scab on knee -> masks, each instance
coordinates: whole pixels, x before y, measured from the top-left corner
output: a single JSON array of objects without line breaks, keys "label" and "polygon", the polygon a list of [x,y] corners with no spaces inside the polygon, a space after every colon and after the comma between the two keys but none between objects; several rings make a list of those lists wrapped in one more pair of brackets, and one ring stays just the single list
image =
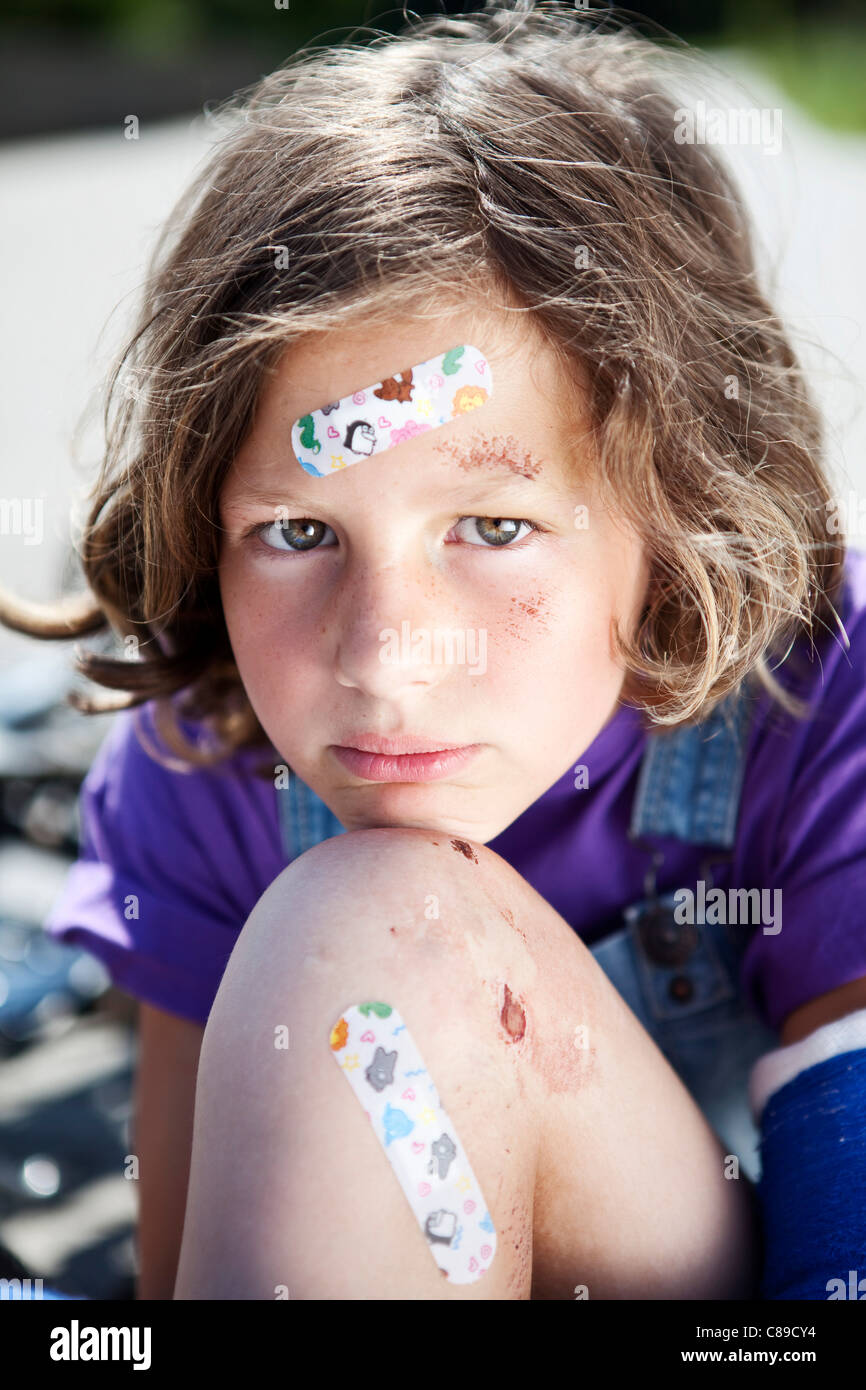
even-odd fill
[{"label": "scab on knee", "polygon": [[470,844],[465,840],[453,838],[450,842],[452,848],[477,865],[478,863],[478,858]]},{"label": "scab on knee", "polygon": [[526,1014],[522,1003],[518,997],[513,994],[507,983],[503,982],[500,992],[500,1001],[499,1016],[501,1026],[508,1037],[509,1044],[523,1040],[526,1028]]}]

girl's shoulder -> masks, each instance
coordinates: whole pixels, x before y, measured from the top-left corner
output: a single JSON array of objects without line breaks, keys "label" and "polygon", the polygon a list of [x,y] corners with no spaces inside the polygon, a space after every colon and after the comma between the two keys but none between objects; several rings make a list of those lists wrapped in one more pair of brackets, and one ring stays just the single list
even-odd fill
[{"label": "girl's shoulder", "polygon": [[[60,940],[83,946],[104,961],[114,982],[142,1000],[203,1023],[235,940],[258,899],[284,866],[280,838],[274,782],[252,775],[248,753],[240,753],[217,768],[168,765],[152,756],[146,745],[166,751],[158,735],[154,708],[147,704],[117,713],[82,784],[79,799],[79,854],[45,924],[46,932]],[[182,732],[195,736],[197,727],[188,723]]]},{"label": "girl's shoulder", "polygon": [[800,637],[784,660],[773,673],[783,687],[803,702],[803,713],[791,714],[767,694],[760,697],[752,726],[744,776],[741,815],[750,861],[762,865],[768,880],[792,882],[816,871],[818,859],[837,884],[842,882],[840,857],[866,865],[866,579],[866,554],[852,551],[847,554],[843,583],[834,602],[836,617],[812,638]]},{"label": "girl's shoulder", "polygon": [[834,604],[841,626],[795,644],[796,681],[782,669],[776,673],[785,685],[809,703],[804,717],[792,717],[774,704],[769,718],[756,722],[744,777],[734,881],[780,894],[776,935],[756,930],[745,955],[743,982],[765,1018],[775,1029],[795,1008],[866,975],[866,938],[862,930],[862,904],[866,890],[866,554],[849,551],[843,584]]},{"label": "girl's shoulder", "polygon": [[[866,720],[866,553],[849,549],[846,554],[842,583],[832,605],[833,612],[814,626],[812,633],[799,636],[781,663],[772,666],[773,674],[786,691],[808,702],[811,711],[803,726],[814,725],[816,729],[828,722],[832,711],[839,713],[847,708],[850,718],[857,709],[861,709]],[[788,727],[788,722],[775,709],[773,727]]]},{"label": "girl's shoulder", "polygon": [[[163,867],[186,860],[194,850],[214,881],[245,885],[244,902],[256,888],[260,894],[279,870],[279,835],[274,781],[255,774],[267,752],[261,748],[239,750],[216,763],[199,765],[182,759],[163,738],[154,702],[147,702],[140,706],[119,712],[83,784],[83,804],[114,830],[115,834],[151,848]],[[181,734],[195,747],[207,747],[210,736],[201,722],[179,717]]]}]

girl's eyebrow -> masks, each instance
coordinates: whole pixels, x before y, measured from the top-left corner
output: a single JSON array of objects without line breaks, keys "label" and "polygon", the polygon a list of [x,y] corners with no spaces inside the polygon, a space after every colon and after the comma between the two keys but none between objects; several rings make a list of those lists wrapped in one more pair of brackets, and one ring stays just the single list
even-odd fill
[{"label": "girl's eyebrow", "polygon": [[[453,494],[477,494],[489,487],[493,488],[503,475],[508,475],[514,483],[534,482],[544,465],[514,436],[476,437],[469,446],[454,440],[435,445],[436,452],[447,453],[465,472],[483,470],[497,476],[479,482],[477,476],[455,481],[448,491]],[[239,492],[235,500],[226,504],[228,511],[253,504],[275,506],[287,505],[287,497],[295,498],[294,481],[281,492],[273,490],[245,489]],[[299,483],[308,476],[300,471]]]}]

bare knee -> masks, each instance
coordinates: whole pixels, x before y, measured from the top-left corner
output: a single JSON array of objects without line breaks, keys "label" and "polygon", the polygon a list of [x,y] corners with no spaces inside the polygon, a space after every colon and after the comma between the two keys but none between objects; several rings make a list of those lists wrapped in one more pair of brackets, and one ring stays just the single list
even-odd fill
[{"label": "bare knee", "polygon": [[[359,831],[322,843],[288,867],[262,897],[237,943],[204,1035],[197,1102],[198,1152],[209,1156],[196,1170],[195,1239],[221,1241],[223,1236],[203,1230],[211,1205],[244,1207],[257,1235],[242,1255],[250,1271],[267,1249],[268,1268],[290,1271],[297,1289],[333,1290],[333,1270],[324,1257],[346,1228],[371,1245],[386,1202],[396,1223],[407,1219],[383,1155],[373,1153],[364,1120],[335,1067],[329,1038],[343,1013],[363,1001],[377,1000],[400,1012],[465,1146],[502,1244],[502,1259],[477,1291],[479,1297],[528,1297],[538,1127],[531,1108],[533,1091],[520,1077],[533,965],[524,941],[510,928],[477,872],[488,856],[480,845],[452,850],[446,837],[419,831]],[[429,1256],[419,1236],[416,1296],[426,1296]],[[283,1231],[265,1235],[275,1191],[286,1217]],[[251,1192],[248,1168],[254,1165],[262,1196]],[[364,1190],[378,1194],[367,1212]],[[305,1252],[300,1263],[289,1253],[294,1247]]]},{"label": "bare knee", "polygon": [[521,1097],[540,1109],[543,1095],[579,1089],[594,1064],[594,1047],[578,1048],[574,1038],[589,1031],[597,1013],[598,967],[573,930],[507,862],[483,845],[425,830],[381,828],[350,832],[318,844],[288,866],[263,894],[244,928],[230,960],[205,1032],[204,1049],[213,1032],[249,1028],[249,1001],[292,1001],[292,1012],[299,1018],[309,997],[328,997],[338,1009],[359,997],[378,998],[391,987],[432,1025],[457,1009],[479,1039],[489,1040],[506,1058]]},{"label": "bare knee", "polygon": [[[360,984],[359,972],[391,972],[411,955],[431,984],[440,966],[454,989],[477,988],[480,979],[490,977],[491,992],[497,992],[494,978],[511,969],[509,1023],[513,1032],[520,1005],[516,1003],[534,971],[524,930],[515,927],[515,913],[502,904],[508,897],[508,875],[523,883],[513,869],[485,846],[424,830],[382,828],[356,831],[321,842],[285,868],[260,898],[243,929],[228,966],[221,995],[248,991],[252,974],[282,975],[292,981],[330,976],[333,984],[348,976]],[[230,977],[239,977],[233,989]]]}]

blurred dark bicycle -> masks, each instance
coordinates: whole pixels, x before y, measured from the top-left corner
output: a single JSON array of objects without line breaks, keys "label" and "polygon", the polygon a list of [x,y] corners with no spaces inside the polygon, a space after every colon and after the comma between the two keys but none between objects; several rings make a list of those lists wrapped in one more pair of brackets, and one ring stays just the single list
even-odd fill
[{"label": "blurred dark bicycle", "polygon": [[113,713],[85,716],[66,702],[75,680],[68,644],[53,644],[0,673],[0,1280],[43,1279],[45,1285],[90,1298],[132,1299],[135,1291],[129,1195],[122,1187],[123,1156],[129,1152],[136,1004],[113,987],[103,964],[85,950],[50,939],[41,927],[49,906],[79,848],[79,787],[114,717]]}]

